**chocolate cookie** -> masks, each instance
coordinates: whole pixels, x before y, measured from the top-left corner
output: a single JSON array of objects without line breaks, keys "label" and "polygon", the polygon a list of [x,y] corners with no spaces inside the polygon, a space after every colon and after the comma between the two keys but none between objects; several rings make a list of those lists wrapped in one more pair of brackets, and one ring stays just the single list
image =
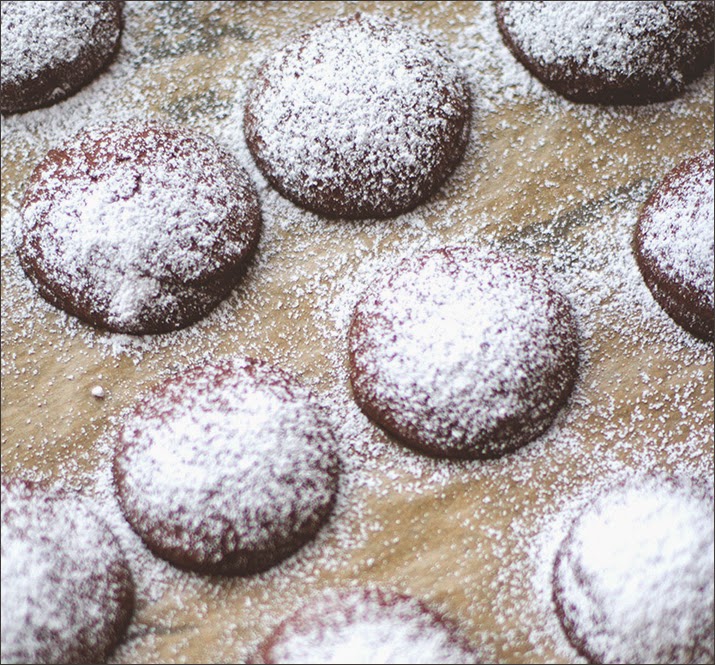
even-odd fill
[{"label": "chocolate cookie", "polygon": [[640,1],[598,2],[521,2],[501,1],[495,3],[497,22],[505,43],[519,61],[544,84],[572,101],[599,104],[641,104],[671,99],[681,94],[686,85],[698,77],[713,59],[715,4],[710,0],[689,2]]},{"label": "chocolate cookie", "polygon": [[73,94],[96,77],[112,60],[118,48],[122,25],[122,1],[62,1],[48,2],[3,1],[1,11],[1,47],[2,73],[0,81],[0,109],[4,114],[25,111],[52,104]]},{"label": "chocolate cookie", "polygon": [[249,662],[258,663],[406,663],[421,664],[444,663],[480,663],[474,648],[463,638],[450,620],[431,609],[419,600],[402,594],[376,589],[361,588],[350,590],[331,590],[324,592],[281,623],[260,646]]},{"label": "chocolate cookie", "polygon": [[153,553],[182,568],[209,574],[248,575],[275,565],[312,539],[328,516],[336,498],[339,469],[333,432],[311,394],[281,371],[254,360],[225,359],[218,362],[192,367],[165,380],[140,400],[122,428],[114,464],[114,476],[119,499],[125,517]]},{"label": "chocolate cookie", "polygon": [[392,217],[415,207],[435,192],[460,160],[468,138],[470,118],[470,93],[461,73],[437,43],[417,30],[385,18],[358,14],[351,17],[321,23],[274,54],[261,66],[246,101],[244,121],[245,138],[256,162],[267,179],[284,196],[303,208],[331,217],[353,218]]},{"label": "chocolate cookie", "polygon": [[685,160],[667,175],[643,206],[636,228],[634,239],[634,249],[637,262],[646,284],[656,300],[671,318],[689,332],[705,340],[712,340],[715,326],[715,296],[713,282],[715,276],[714,253],[715,249],[714,230],[715,221],[713,187],[715,176],[713,149]]},{"label": "chocolate cookie", "polygon": [[713,621],[715,582],[713,571],[713,498],[671,483],[651,480],[643,483],[616,487],[590,504],[572,525],[557,554],[553,572],[553,598],[556,610],[569,641],[579,653],[593,663],[713,663]]},{"label": "chocolate cookie", "polygon": [[576,327],[568,301],[550,287],[547,278],[514,258],[463,247],[436,250],[403,260],[392,271],[376,280],[356,305],[349,332],[350,376],[355,399],[364,413],[409,446],[438,457],[483,458],[500,456],[531,441],[547,429],[568,398],[577,376],[578,350]]},{"label": "chocolate cookie", "polygon": [[231,292],[257,243],[261,226],[260,204],[251,181],[233,157],[208,136],[180,127],[156,123],[115,123],[81,133],[61,147],[50,151],[33,173],[25,193],[22,209],[23,224],[17,252],[23,268],[45,300],[94,326],[117,332],[136,334],[168,332],[191,324],[206,314]]},{"label": "chocolate cookie", "polygon": [[94,515],[83,500],[75,496],[56,494],[22,484],[2,485],[2,587],[2,663],[104,663],[123,636],[131,618],[134,604],[134,588],[128,565],[117,541],[107,526]]}]

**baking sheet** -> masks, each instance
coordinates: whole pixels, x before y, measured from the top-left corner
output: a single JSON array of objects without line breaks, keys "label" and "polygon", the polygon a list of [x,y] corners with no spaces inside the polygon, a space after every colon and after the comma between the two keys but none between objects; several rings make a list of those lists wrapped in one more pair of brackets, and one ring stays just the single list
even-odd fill
[{"label": "baking sheet", "polygon": [[[600,485],[633,474],[653,472],[713,478],[713,348],[680,330],[657,306],[642,283],[629,247],[638,209],[660,177],[682,159],[713,145],[713,68],[678,100],[639,108],[580,107],[557,97],[531,78],[501,43],[489,2],[344,2],[127,2],[121,52],[111,68],[87,88],[56,106],[2,119],[2,474],[44,481],[86,493],[117,532],[127,552],[137,586],[138,606],[127,640],[112,657],[114,662],[240,662],[280,618],[320,589],[334,585],[378,584],[421,597],[453,617],[489,662],[580,662],[564,638],[550,608],[548,577],[555,544],[573,510]],[[24,277],[13,251],[20,200],[30,172],[48,149],[89,124],[149,116],[183,123],[211,134],[240,158],[260,190],[265,226],[257,256],[240,288],[209,317],[188,329],[159,337],[132,338],[93,330],[45,304]],[[494,245],[543,265],[572,302],[578,315],[582,349],[580,376],[572,399],[547,434],[515,454],[490,462],[436,461],[406,450],[363,417],[349,395],[345,339],[351,308],[373,275],[413,252],[449,244]],[[249,578],[222,579],[179,572],[150,556],[120,517],[108,472],[116,424],[137,396],[164,375],[207,356],[248,355],[272,361],[311,385],[330,407],[340,428],[344,473],[336,512],[317,540],[271,571]],[[443,188],[426,204],[392,221],[328,221],[291,205],[270,188],[252,163],[241,133],[241,105],[252,72],[265,54],[315,21],[360,10],[394,16],[430,32],[448,46],[469,80],[475,98],[472,135],[465,159]],[[99,384],[105,397],[91,394]]]}]

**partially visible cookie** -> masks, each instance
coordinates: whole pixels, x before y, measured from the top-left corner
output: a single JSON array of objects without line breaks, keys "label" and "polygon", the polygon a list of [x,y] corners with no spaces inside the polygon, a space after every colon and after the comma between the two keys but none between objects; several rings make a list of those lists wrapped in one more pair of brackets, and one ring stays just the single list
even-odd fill
[{"label": "partially visible cookie", "polygon": [[656,300],[672,319],[689,332],[705,340],[713,340],[715,325],[715,242],[714,235],[715,217],[714,182],[715,178],[714,152],[711,150],[685,160],[666,176],[643,206],[635,231],[634,244],[635,256],[644,280]]},{"label": "partially visible cookie", "polygon": [[258,241],[261,223],[260,204],[251,180],[233,157],[208,136],[183,127],[150,122],[113,123],[81,133],[49,153],[34,171],[24,194],[18,254],[22,266],[43,297],[56,306],[94,326],[117,332],[138,334],[166,332],[184,327],[203,317],[232,291]]},{"label": "partially visible cookie", "polygon": [[132,615],[134,603],[134,587],[124,554],[109,528],[91,511],[83,500],[75,496],[49,493],[39,487],[2,483],[2,584],[0,590],[2,598],[2,663],[103,663],[123,637]]},{"label": "partially visible cookie", "polygon": [[583,2],[561,1],[499,1],[495,3],[497,22],[505,43],[519,61],[544,84],[572,101],[599,104],[641,104],[671,99],[681,94],[686,85],[698,77],[713,59],[715,4],[710,0],[698,0],[691,2],[642,1],[597,1]]},{"label": "partially visible cookie", "polygon": [[375,588],[327,590],[306,604],[275,628],[249,661],[256,663],[404,663],[421,664],[444,663],[480,663],[476,649],[462,637],[453,622],[415,598],[402,594]]},{"label": "partially visible cookie", "polygon": [[713,623],[715,580],[713,569],[714,543],[712,497],[698,489],[684,487],[671,482],[650,479],[615,487],[591,502],[573,523],[558,552],[553,568],[553,601],[566,636],[579,653],[593,663],[713,663]]},{"label": "partially visible cookie", "polygon": [[225,359],[216,362],[194,366],[164,380],[141,398],[121,429],[114,465],[114,475],[119,501],[127,520],[153,553],[182,568],[209,574],[250,575],[277,564],[313,538],[328,517],[336,498],[339,469],[334,433],[323,410],[310,393],[282,371],[255,360]]},{"label": "partially visible cookie", "polygon": [[410,210],[433,195],[460,160],[468,138],[471,111],[470,94],[465,79],[441,46],[425,35],[401,23],[382,17],[361,14],[320,23],[267,59],[258,72],[246,102],[244,124],[246,140],[256,162],[266,178],[284,196],[303,208],[331,217],[353,218],[390,217]]},{"label": "partially visible cookie", "polygon": [[0,110],[4,113],[21,112],[52,104],[73,94],[96,77],[111,61],[118,48],[122,26],[122,2],[117,0],[103,1],[61,1],[43,2],[10,0],[2,2],[1,17],[2,72],[0,82]]},{"label": "partially visible cookie", "polygon": [[355,399],[365,414],[409,446],[434,456],[461,458],[489,458],[509,453],[544,433],[568,398],[577,377],[578,345],[576,326],[569,302],[551,286],[547,277],[516,258],[467,247],[439,249],[402,260],[393,270],[377,278],[356,305],[349,332],[350,376]]}]

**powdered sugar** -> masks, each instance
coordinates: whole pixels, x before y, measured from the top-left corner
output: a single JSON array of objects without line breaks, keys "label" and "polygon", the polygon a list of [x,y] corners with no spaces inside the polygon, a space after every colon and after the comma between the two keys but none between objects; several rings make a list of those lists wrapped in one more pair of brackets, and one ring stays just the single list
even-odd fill
[{"label": "powdered sugar", "polygon": [[[503,2],[506,13],[505,22],[526,53],[544,64],[565,64],[573,59],[580,63],[592,74],[613,70],[632,75],[642,67],[641,59],[645,57],[651,64],[656,44],[649,36],[653,34],[668,34],[671,29],[669,10],[665,3],[656,1],[604,2],[600,1],[570,2]],[[680,9],[687,12],[693,3],[679,1]]]},{"label": "powdered sugar", "polygon": [[[126,123],[100,127],[82,134],[49,155],[36,171],[25,195],[19,252],[29,273],[56,298],[69,300],[68,311],[78,314],[89,308],[88,320],[125,332],[151,331],[152,321],[173,315],[178,324],[192,299],[200,300],[197,309],[210,307],[226,291],[221,281],[225,273],[234,270],[255,243],[259,221],[258,204],[251,182],[235,161],[207,136],[159,124]],[[200,291],[205,283],[210,288],[206,294]]]},{"label": "powdered sugar", "polygon": [[432,663],[476,663],[476,653],[469,650],[465,642],[457,637],[452,626],[445,623],[418,601],[409,597],[371,589],[329,590],[311,601],[281,626],[269,650],[269,662],[286,663],[376,664],[399,663],[427,664]]},{"label": "powdered sugar", "polygon": [[124,512],[137,531],[159,552],[179,551],[198,568],[242,572],[264,566],[286,549],[294,549],[306,539],[299,534],[315,532],[334,499],[337,473],[333,435],[306,391],[292,384],[274,370],[252,362],[236,360],[191,369],[155,388],[123,426],[116,465],[116,476]]},{"label": "powdered sugar", "polygon": [[490,456],[510,450],[538,435],[546,427],[573,384],[577,355],[574,324],[567,305],[548,285],[547,279],[507,256],[495,256],[467,248],[453,248],[403,260],[391,273],[377,280],[356,307],[350,338],[353,387],[364,409],[381,414],[389,412],[388,423],[399,433],[416,429],[419,446],[457,456]]},{"label": "powdered sugar", "polygon": [[715,212],[713,155],[711,151],[690,160],[666,179],[644,209],[640,224],[642,254],[646,260],[655,261],[668,279],[678,282],[683,282],[706,300],[712,309],[715,299],[713,279],[715,273]]},{"label": "powdered sugar", "polygon": [[[697,477],[712,477],[712,349],[678,327],[653,300],[640,275],[630,245],[640,208],[660,179],[683,158],[712,145],[712,70],[671,102],[636,108],[578,107],[545,88],[519,64],[500,40],[491,3],[373,3],[360,6],[405,22],[445,43],[474,92],[472,135],[462,164],[427,204],[387,222],[332,222],[301,210],[276,193],[255,166],[243,139],[242,110],[252,67],[271,55],[290,33],[301,34],[317,20],[354,12],[353,5],[338,3],[126,3],[121,52],[109,71],[79,94],[49,108],[2,119],[3,474],[50,481],[58,486],[82,488],[122,542],[138,589],[139,610],[114,662],[239,662],[271,628],[317,590],[337,584],[385,584],[442,607],[490,662],[580,662],[555,618],[550,596],[553,558],[539,546],[547,530],[559,544],[570,522],[559,519],[577,493],[588,504],[598,487],[618,473],[629,477],[638,470],[678,470]],[[205,319],[172,334],[145,337],[111,334],[90,328],[42,301],[19,267],[9,231],[18,226],[21,195],[33,168],[46,152],[87,126],[140,116],[185,123],[208,132],[235,155],[257,184],[266,223],[256,257],[240,287]],[[348,383],[346,335],[353,307],[369,283],[408,257],[436,247],[482,244],[543,265],[576,310],[582,349],[580,377],[568,406],[539,440],[500,460],[465,462],[434,460],[398,445],[364,416],[353,402]],[[343,472],[334,515],[311,543],[268,572],[236,580],[188,574],[151,555],[120,514],[111,479],[111,457],[126,408],[168,374],[203,360],[205,354],[261,357],[291,371],[327,403],[338,421]],[[101,382],[106,399],[93,399],[90,388]]]},{"label": "powdered sugar", "polygon": [[133,603],[133,589],[125,558],[111,532],[89,509],[86,503],[75,497],[53,497],[38,489],[32,492],[22,487],[7,488],[2,486],[2,662],[7,663],[38,662],[102,662],[124,633]]},{"label": "powdered sugar", "polygon": [[[505,22],[516,41],[525,52],[544,66],[556,64],[563,66],[575,62],[588,74],[597,75],[617,73],[636,78],[642,77],[647,70],[650,75],[656,74],[666,79],[673,78],[676,86],[682,81],[683,75],[672,55],[695,39],[692,35],[677,33],[673,15],[687,23],[693,22],[700,9],[697,2],[637,1],[606,2],[598,1],[504,2]],[[662,43],[669,43],[670,49],[663,48]]]},{"label": "powdered sugar", "polygon": [[352,218],[396,215],[415,206],[443,180],[460,157],[469,129],[469,92],[459,70],[434,41],[408,27],[380,17],[359,15],[322,24],[276,53],[261,67],[246,104],[246,138],[265,176],[290,199],[316,212]]},{"label": "powdered sugar", "polygon": [[591,658],[601,662],[710,662],[713,656],[714,540],[712,503],[685,491],[651,481],[639,485],[633,484],[610,491],[586,509],[573,526],[559,553],[554,573],[555,595],[566,626],[576,645]]},{"label": "powdered sugar", "polygon": [[100,2],[54,0],[50,2],[18,1],[2,1],[2,82],[29,78],[59,63],[66,63],[74,61],[83,49],[99,47],[105,40],[112,44],[117,40],[119,29],[107,21]]},{"label": "powdered sugar", "polygon": [[0,110],[4,113],[16,113],[51,105],[76,92],[97,76],[113,58],[117,51],[122,27],[122,14],[124,3],[117,0],[90,2],[2,2],[2,73],[0,77]]}]

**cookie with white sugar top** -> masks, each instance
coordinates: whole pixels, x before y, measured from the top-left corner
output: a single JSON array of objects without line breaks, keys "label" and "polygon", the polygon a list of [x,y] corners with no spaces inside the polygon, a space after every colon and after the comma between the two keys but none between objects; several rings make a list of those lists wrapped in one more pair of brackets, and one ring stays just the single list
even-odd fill
[{"label": "cookie with white sugar top", "polygon": [[715,330],[715,246],[714,151],[710,150],[685,160],[666,176],[643,206],[635,230],[634,249],[637,262],[644,280],[655,299],[672,319],[689,332],[705,340],[712,340]]},{"label": "cookie with white sugar top", "polygon": [[253,359],[224,359],[193,366],[167,378],[142,397],[121,427],[114,464],[115,485],[124,516],[154,554],[181,568],[209,574],[248,575],[273,567],[314,537],[330,514],[336,498],[339,468],[334,432],[325,411],[308,390],[279,369]]},{"label": "cookie with white sugar top", "polygon": [[2,663],[93,663],[104,662],[124,636],[134,608],[134,585],[124,554],[111,531],[91,510],[85,500],[73,495],[47,491],[38,486],[2,482],[2,563],[1,567],[2,625]]},{"label": "cookie with white sugar top", "polygon": [[303,208],[331,217],[346,218],[394,217],[413,208],[433,195],[459,162],[468,139],[471,112],[470,93],[464,77],[440,45],[427,36],[402,23],[374,15],[358,14],[321,23],[268,58],[258,71],[245,105],[244,130],[249,149],[262,173],[281,194]]},{"label": "cookie with white sugar top", "polygon": [[633,481],[613,488],[597,497],[573,522],[556,555],[553,571],[553,602],[566,635],[577,651],[592,663],[711,663],[715,654],[713,647],[715,578],[713,573],[714,543],[712,496],[701,490],[667,480],[648,479],[642,482]]},{"label": "cookie with white sugar top", "polygon": [[403,594],[376,588],[330,589],[312,599],[273,630],[249,661],[255,663],[368,663],[381,664],[404,663],[421,664],[444,663],[480,663],[476,649],[461,635],[453,622],[418,599]]},{"label": "cookie with white sugar top", "polygon": [[258,242],[261,224],[260,203],[251,180],[232,155],[219,146],[211,137],[187,128],[155,122],[112,123],[80,133],[60,147],[51,150],[34,171],[25,192],[17,252],[23,269],[47,301],[91,325],[116,332],[138,334],[166,332],[187,326],[206,315],[232,291]]},{"label": "cookie with white sugar top", "polygon": [[560,94],[574,102],[603,104],[641,104],[671,99],[681,94],[687,84],[699,76],[713,59],[715,4],[710,0],[687,2],[641,1],[540,2],[528,1],[499,1],[495,3],[497,22],[504,42],[514,55],[535,77]]},{"label": "cookie with white sugar top", "polygon": [[455,247],[435,250],[402,260],[395,268],[375,281],[356,304],[349,332],[350,376],[355,399],[365,414],[409,446],[436,457],[489,458],[509,453],[544,433],[568,398],[576,380],[579,348],[575,321],[569,302],[551,286],[545,275],[514,257],[467,247]]},{"label": "cookie with white sugar top", "polygon": [[122,4],[119,0],[103,1],[65,1],[55,0],[50,2],[18,1],[2,1],[0,30],[2,73],[0,79],[0,110],[4,113],[22,112],[53,104],[73,94],[96,77],[112,60],[118,48],[122,29]]}]

